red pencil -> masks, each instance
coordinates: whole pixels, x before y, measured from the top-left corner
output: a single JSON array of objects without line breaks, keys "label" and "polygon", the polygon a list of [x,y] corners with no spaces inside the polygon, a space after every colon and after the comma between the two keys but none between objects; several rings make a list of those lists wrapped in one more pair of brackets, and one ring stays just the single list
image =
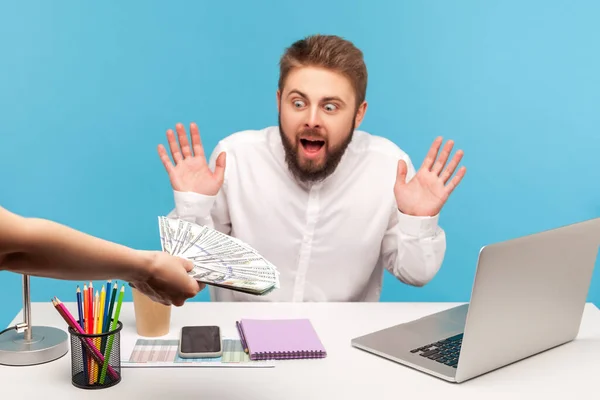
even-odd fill
[{"label": "red pencil", "polygon": [[[68,310],[62,303],[59,299],[55,297],[52,301],[53,304],[59,313],[65,320],[69,326],[81,334],[85,334],[85,333]],[[103,364],[105,360],[104,357],[93,343],[90,338],[85,337],[83,343],[91,351],[92,355],[97,362],[101,365]],[[118,375],[110,365],[108,365],[108,371],[112,378],[117,379]]]},{"label": "red pencil", "polygon": [[91,334],[92,334],[93,322],[93,317],[94,313],[93,306],[94,305],[93,298],[93,284],[90,280],[90,284],[88,287],[88,317],[90,318],[88,327],[86,332],[84,333]]}]

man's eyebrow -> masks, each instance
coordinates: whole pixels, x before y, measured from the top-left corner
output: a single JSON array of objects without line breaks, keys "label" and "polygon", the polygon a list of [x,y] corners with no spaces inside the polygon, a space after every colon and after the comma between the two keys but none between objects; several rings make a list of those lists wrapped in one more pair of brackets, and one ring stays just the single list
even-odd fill
[{"label": "man's eyebrow", "polygon": [[322,99],[323,102],[333,101],[337,101],[343,104],[345,104],[345,103],[340,97],[336,96],[330,96]]},{"label": "man's eyebrow", "polygon": [[301,96],[302,97],[307,98],[307,96],[303,93],[300,91],[296,89],[291,90],[288,94],[288,97],[292,95],[293,94],[297,94]]},{"label": "man's eyebrow", "polygon": [[[322,102],[335,101],[337,101],[343,104],[346,104],[340,97],[336,96],[329,96],[322,99],[321,100]],[[305,94],[295,88],[288,93],[288,97],[293,94],[296,94],[302,96],[300,97],[308,98]]]}]

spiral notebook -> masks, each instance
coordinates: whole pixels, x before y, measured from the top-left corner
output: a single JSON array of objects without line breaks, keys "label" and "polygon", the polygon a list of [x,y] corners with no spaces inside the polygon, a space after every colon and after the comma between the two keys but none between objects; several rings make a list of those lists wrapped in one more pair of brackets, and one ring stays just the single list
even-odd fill
[{"label": "spiral notebook", "polygon": [[309,319],[242,319],[240,323],[242,334],[251,360],[324,358],[327,354],[323,345]]}]

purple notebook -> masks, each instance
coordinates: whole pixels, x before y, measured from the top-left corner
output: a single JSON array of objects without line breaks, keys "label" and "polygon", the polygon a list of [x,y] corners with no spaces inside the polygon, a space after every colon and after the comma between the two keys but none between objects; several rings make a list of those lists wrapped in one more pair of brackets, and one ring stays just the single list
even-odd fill
[{"label": "purple notebook", "polygon": [[326,352],[318,336],[309,319],[279,319],[275,320],[259,319],[242,319],[240,323],[242,331],[243,339],[246,343],[251,360],[282,359],[317,358],[322,358],[326,357]]}]

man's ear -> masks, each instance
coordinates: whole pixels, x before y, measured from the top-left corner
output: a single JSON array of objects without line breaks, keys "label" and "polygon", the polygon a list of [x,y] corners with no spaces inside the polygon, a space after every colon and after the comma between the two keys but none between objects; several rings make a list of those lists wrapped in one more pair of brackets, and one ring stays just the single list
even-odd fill
[{"label": "man's ear", "polygon": [[367,107],[367,102],[363,101],[361,105],[358,107],[355,118],[355,129],[358,129],[363,120],[366,113]]},{"label": "man's ear", "polygon": [[276,93],[277,107],[278,113],[280,113],[281,112],[280,107],[281,101],[281,93],[279,89],[278,89]]}]

